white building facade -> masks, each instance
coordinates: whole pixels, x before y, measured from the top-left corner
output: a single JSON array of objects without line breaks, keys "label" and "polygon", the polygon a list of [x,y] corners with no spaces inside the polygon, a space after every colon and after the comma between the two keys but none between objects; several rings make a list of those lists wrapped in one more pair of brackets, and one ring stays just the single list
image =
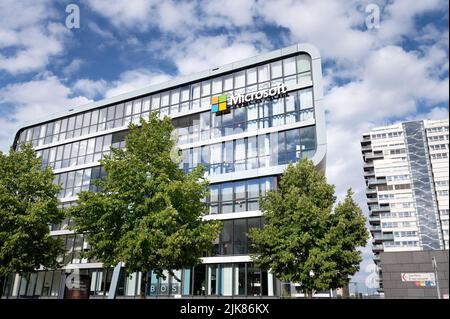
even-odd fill
[{"label": "white building facade", "polygon": [[383,251],[387,252],[448,249],[449,245],[449,165],[448,161],[449,153],[449,121],[445,120],[428,120],[407,122],[394,125],[375,128],[363,135],[361,143],[364,165],[364,175],[367,187],[366,192],[369,215],[370,230],[373,237],[373,251],[375,255],[374,262],[379,264],[380,259],[379,254]]}]

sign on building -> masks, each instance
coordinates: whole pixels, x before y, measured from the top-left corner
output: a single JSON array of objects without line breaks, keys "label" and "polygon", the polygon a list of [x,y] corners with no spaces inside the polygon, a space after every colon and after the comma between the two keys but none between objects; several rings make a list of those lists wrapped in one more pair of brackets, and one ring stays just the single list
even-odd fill
[{"label": "sign on building", "polygon": [[401,278],[402,282],[414,282],[417,287],[434,287],[436,286],[435,275],[434,273],[401,273]]}]

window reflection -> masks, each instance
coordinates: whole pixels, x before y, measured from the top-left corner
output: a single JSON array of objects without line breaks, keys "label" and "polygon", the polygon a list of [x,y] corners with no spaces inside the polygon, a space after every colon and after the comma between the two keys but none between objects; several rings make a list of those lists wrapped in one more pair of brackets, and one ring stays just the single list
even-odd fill
[{"label": "window reflection", "polygon": [[[301,157],[313,157],[316,145],[315,130],[314,126],[313,126],[261,135],[194,148],[183,150],[183,161],[179,166],[188,172],[200,164],[206,168],[206,172],[211,175],[228,173],[279,165],[284,165],[290,162],[296,163]],[[195,156],[195,161],[191,153],[200,154],[201,152],[201,157]]]},{"label": "window reflection", "polygon": [[267,190],[274,189],[276,185],[276,177],[264,177],[262,178],[250,179],[243,181],[230,182],[217,184],[212,184],[210,187],[210,193],[207,202],[210,208],[210,214],[222,214],[245,211],[259,210],[258,198],[259,200],[259,195],[264,196]]},{"label": "window reflection", "polygon": [[[239,94],[245,92],[253,92],[259,89],[267,88],[282,82],[291,84],[311,85],[311,58],[305,54],[300,54],[296,56],[286,58],[242,71],[236,72],[182,87],[159,93],[154,93],[145,97],[112,105],[26,129],[21,132],[18,139],[19,144],[30,140],[34,146],[39,146],[108,129],[125,126],[132,122],[138,124],[140,115],[147,118],[150,110],[159,111],[161,116],[173,115],[202,107],[209,107],[211,94],[232,93]],[[254,123],[250,123],[249,128],[254,129]],[[247,121],[253,120],[249,115]],[[265,120],[261,120],[264,126]]]}]

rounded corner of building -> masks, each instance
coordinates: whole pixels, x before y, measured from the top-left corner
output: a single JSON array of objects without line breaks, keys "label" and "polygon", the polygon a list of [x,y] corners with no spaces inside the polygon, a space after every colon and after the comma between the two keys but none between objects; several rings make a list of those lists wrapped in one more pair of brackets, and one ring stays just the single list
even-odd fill
[{"label": "rounded corner of building", "polygon": [[317,47],[309,43],[298,43],[297,46],[297,51],[307,53],[311,58],[312,59],[321,59],[321,56],[319,51]]},{"label": "rounded corner of building", "polygon": [[327,156],[326,145],[318,145],[315,153],[312,159],[313,162],[315,167],[321,171],[325,173],[326,171],[326,158]]},{"label": "rounded corner of building", "polygon": [[9,146],[13,148],[14,149],[16,149],[18,141],[19,141],[20,134],[27,128],[25,127],[20,127],[15,130],[15,133],[10,141]]}]

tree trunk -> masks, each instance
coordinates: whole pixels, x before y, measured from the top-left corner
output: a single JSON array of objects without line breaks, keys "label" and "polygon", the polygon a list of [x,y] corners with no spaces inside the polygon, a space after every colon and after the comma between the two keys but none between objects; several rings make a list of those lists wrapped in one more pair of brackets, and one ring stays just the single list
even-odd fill
[{"label": "tree trunk", "polygon": [[306,290],[305,294],[307,299],[312,299],[313,297],[313,291],[311,290]]},{"label": "tree trunk", "polygon": [[[4,291],[5,287],[4,286],[6,282],[6,278],[2,276],[0,276],[0,299],[2,295],[3,296]],[[8,298],[8,295],[6,295],[6,298]]]},{"label": "tree trunk", "polygon": [[145,299],[146,298],[146,294],[148,282],[148,273],[146,272],[144,273],[142,273],[141,283],[140,290],[140,297],[141,299]]}]

